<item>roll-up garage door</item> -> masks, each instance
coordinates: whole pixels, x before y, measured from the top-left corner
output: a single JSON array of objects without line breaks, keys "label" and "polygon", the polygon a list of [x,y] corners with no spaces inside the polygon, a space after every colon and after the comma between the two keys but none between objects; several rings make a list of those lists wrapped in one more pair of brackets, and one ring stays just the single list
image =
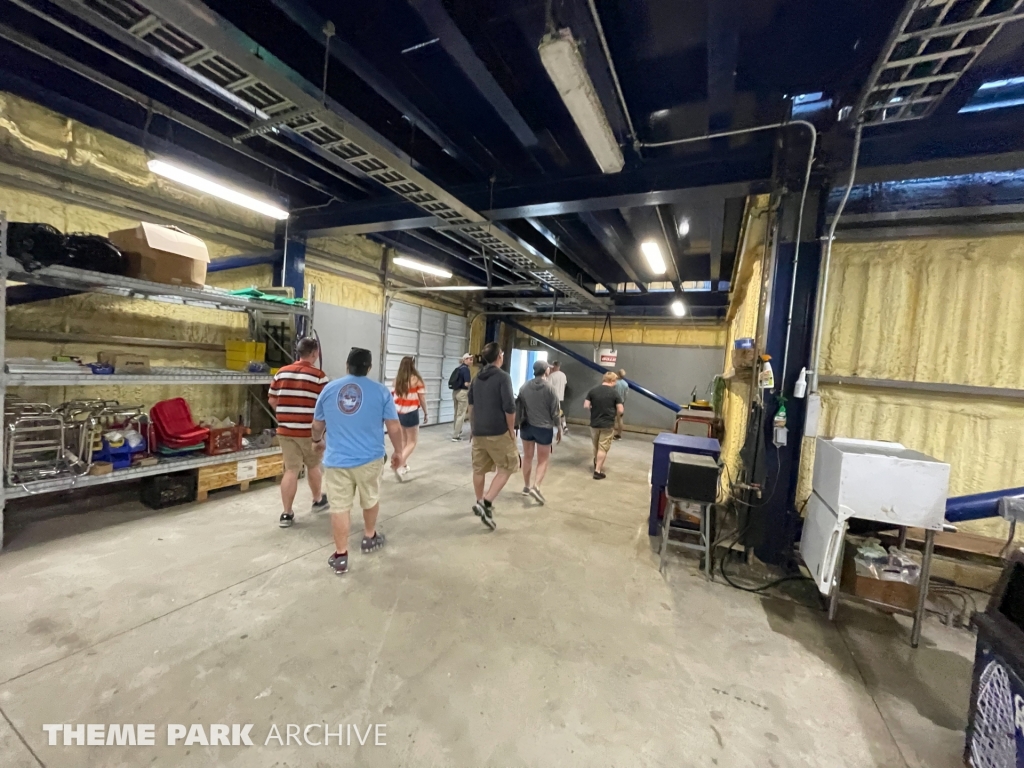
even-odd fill
[{"label": "roll-up garage door", "polygon": [[460,356],[467,351],[467,323],[465,317],[401,302],[393,302],[389,309],[386,341],[385,382],[388,387],[392,386],[402,358],[407,355],[415,357],[417,367],[426,384],[428,415],[431,423],[451,422],[454,418],[453,406],[447,384],[448,378],[459,362]]}]

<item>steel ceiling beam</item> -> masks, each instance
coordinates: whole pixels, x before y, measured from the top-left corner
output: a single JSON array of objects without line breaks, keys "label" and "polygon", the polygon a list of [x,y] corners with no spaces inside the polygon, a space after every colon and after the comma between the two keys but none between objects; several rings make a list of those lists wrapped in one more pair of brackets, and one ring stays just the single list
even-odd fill
[{"label": "steel ceiling beam", "polygon": [[535,148],[540,144],[537,136],[473,49],[439,0],[409,0],[409,4],[419,15],[430,32],[437,37],[441,46],[524,147]]},{"label": "steel ceiling beam", "polygon": [[738,0],[712,0],[708,5],[707,68],[708,117],[707,128],[709,133],[726,130],[732,127],[732,118],[739,42],[738,27],[743,15]]},{"label": "steel ceiling beam", "polygon": [[549,260],[484,217],[413,167],[410,160],[350,117],[337,114],[342,108],[329,100],[327,105],[314,87],[203,4],[186,0],[121,0],[115,5],[96,5],[97,11],[86,7],[83,0],[55,0],[83,18],[95,18],[102,10],[106,28],[114,27],[119,39],[127,36],[162,55],[165,64],[180,72],[187,69],[190,81],[248,111],[253,120],[249,131],[237,138],[271,134],[299,135],[345,166],[350,167],[447,224],[465,225],[457,233],[473,246],[487,249],[494,257],[526,272],[575,301],[602,307],[608,303],[589,293]]},{"label": "steel ceiling beam", "polygon": [[[560,251],[594,282],[601,282],[600,278],[594,273],[593,267],[575,253],[575,244],[571,245],[567,243],[565,238],[559,236],[544,222],[539,219],[532,218],[526,220],[530,225]],[[556,219],[555,224],[559,224]]]},{"label": "steel ceiling beam", "polygon": [[[485,183],[457,188],[452,192],[492,221],[544,217],[665,204],[696,205],[711,195],[722,198],[739,197],[770,191],[770,158],[758,157],[751,166],[732,174],[724,168],[726,178],[716,177],[711,169],[695,170],[691,164],[662,163],[633,172],[526,183],[507,187],[495,186],[491,208],[491,186]],[[363,234],[371,232],[444,226],[446,222],[393,195],[389,199],[335,205],[299,217],[293,224],[299,230],[335,234]]]},{"label": "steel ceiling beam", "polygon": [[[393,107],[402,113],[403,117],[450,155],[468,167],[478,171],[483,169],[454,142],[384,75],[369,61],[352,46],[336,34],[330,39],[329,48],[331,57],[339,62],[360,78]],[[269,0],[272,4],[306,32],[315,41],[324,44],[323,29],[328,20],[301,0]]]},{"label": "steel ceiling beam", "polygon": [[638,253],[638,246],[631,232],[618,211],[601,214],[587,212],[580,215],[582,221],[602,246],[604,250],[624,272],[629,280],[635,283],[642,292],[647,292],[647,286],[627,257],[629,253]]},{"label": "steel ceiling beam", "polygon": [[720,278],[724,229],[725,205],[725,199],[712,197],[707,201],[708,213],[710,244],[710,279],[715,286]]}]

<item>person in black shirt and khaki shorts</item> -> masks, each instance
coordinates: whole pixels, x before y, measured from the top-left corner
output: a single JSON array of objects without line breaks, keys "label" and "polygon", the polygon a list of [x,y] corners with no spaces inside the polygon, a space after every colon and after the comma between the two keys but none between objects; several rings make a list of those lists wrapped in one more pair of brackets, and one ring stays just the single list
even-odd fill
[{"label": "person in black shirt and khaki shorts", "polygon": [[588,394],[583,406],[590,411],[590,423],[594,454],[594,464],[593,479],[605,479],[604,465],[613,440],[616,416],[622,414],[624,408],[622,398],[615,386],[619,376],[614,372],[610,371],[605,373],[601,384],[593,388]]}]

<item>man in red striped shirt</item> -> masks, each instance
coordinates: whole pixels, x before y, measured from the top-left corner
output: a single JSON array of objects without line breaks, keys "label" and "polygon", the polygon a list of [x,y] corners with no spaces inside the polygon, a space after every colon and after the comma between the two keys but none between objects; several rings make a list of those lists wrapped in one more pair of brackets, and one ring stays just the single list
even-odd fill
[{"label": "man in red striped shirt", "polygon": [[329,503],[322,491],[322,453],[314,450],[311,439],[311,428],[317,399],[328,381],[326,374],[316,366],[319,355],[319,345],[315,339],[306,337],[300,340],[297,347],[298,361],[280,369],[270,387],[269,402],[276,412],[278,423],[277,434],[283,453],[284,473],[281,483],[281,496],[284,510],[279,519],[280,528],[290,527],[294,521],[293,504],[297,489],[299,473],[304,465],[307,470],[307,478],[313,499],[312,512],[329,510]]}]

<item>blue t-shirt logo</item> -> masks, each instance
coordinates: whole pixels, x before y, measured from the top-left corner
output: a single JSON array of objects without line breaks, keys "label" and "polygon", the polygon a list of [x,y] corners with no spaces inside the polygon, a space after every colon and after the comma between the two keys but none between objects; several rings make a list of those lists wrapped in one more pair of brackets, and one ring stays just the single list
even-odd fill
[{"label": "blue t-shirt logo", "polygon": [[385,455],[383,422],[398,419],[393,397],[389,389],[382,384],[364,377],[349,375],[326,385],[316,402],[314,420],[326,423],[326,451],[323,464],[329,468],[353,468],[380,461]]},{"label": "blue t-shirt logo", "polygon": [[338,405],[339,409],[343,414],[352,415],[358,411],[362,403],[363,395],[362,391],[358,384],[351,382],[341,387],[338,396]]}]

